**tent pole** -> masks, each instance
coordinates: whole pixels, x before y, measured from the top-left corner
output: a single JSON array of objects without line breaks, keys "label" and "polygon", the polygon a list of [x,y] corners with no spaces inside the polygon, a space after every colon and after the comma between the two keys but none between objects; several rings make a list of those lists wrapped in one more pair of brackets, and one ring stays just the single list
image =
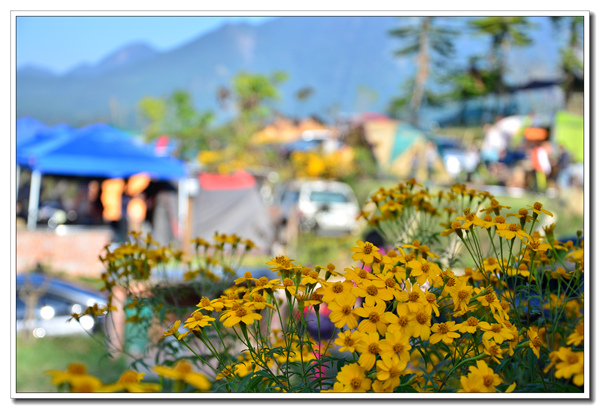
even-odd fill
[{"label": "tent pole", "polygon": [[39,203],[41,183],[41,174],[39,170],[34,170],[31,175],[30,190],[29,201],[28,216],[28,220],[27,225],[29,230],[33,230],[36,228],[39,208]]},{"label": "tent pole", "polygon": [[19,187],[20,180],[20,176],[21,170],[19,165],[17,165],[16,168],[16,196],[15,200],[18,201]]},{"label": "tent pole", "polygon": [[187,213],[187,192],[186,188],[185,179],[180,179],[178,183],[178,237],[180,241],[183,249],[183,242],[185,234],[184,235],[185,224]]}]

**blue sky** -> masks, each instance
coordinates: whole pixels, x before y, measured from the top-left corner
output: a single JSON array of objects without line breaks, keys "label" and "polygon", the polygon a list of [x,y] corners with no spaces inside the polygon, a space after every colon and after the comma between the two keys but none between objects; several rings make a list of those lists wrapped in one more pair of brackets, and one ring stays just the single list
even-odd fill
[{"label": "blue sky", "polygon": [[49,69],[56,73],[62,73],[82,63],[92,64],[124,45],[136,42],[145,42],[157,50],[162,51],[174,48],[218,27],[227,22],[239,22],[243,21],[253,24],[260,24],[271,17],[194,17],[190,16],[172,17],[155,17],[151,16],[137,17],[92,17],[24,16],[17,18],[16,33],[17,68],[32,65]]}]

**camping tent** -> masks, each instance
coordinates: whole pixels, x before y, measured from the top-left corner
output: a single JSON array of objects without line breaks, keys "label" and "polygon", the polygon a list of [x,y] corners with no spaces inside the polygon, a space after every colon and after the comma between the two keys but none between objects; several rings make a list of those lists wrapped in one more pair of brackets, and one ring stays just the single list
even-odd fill
[{"label": "camping tent", "polygon": [[[71,131],[56,138],[49,138],[37,144],[33,144],[17,154],[17,164],[30,169],[32,173],[29,207],[28,226],[34,229],[38,210],[39,192],[42,174],[112,178],[125,178],[141,172],[147,173],[152,179],[165,180],[179,180],[185,177],[187,172],[184,163],[173,158],[156,156],[152,149],[128,134],[105,124],[97,123],[83,128]],[[180,214],[186,211],[180,208]]]},{"label": "camping tent", "polygon": [[[379,119],[368,121],[363,124],[367,141],[371,146],[376,160],[381,171],[391,174],[403,179],[412,176],[416,176],[421,180],[426,180],[426,153],[428,139],[425,132],[405,122],[387,119]],[[437,179],[448,179],[442,160],[438,157],[434,164]]]},{"label": "camping tent", "polygon": [[193,202],[191,234],[195,237],[210,239],[214,236],[215,232],[222,234],[236,234],[242,238],[252,240],[260,250],[268,252],[274,239],[274,229],[268,212],[259,195],[255,178],[247,172],[239,171],[231,175],[226,175],[203,173],[199,174],[199,191]]}]

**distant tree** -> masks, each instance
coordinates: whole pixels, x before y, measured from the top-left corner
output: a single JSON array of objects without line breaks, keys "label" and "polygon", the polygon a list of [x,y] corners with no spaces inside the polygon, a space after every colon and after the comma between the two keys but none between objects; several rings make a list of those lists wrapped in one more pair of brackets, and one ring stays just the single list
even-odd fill
[{"label": "distant tree", "polygon": [[222,106],[231,103],[236,114],[230,121],[223,125],[216,132],[223,137],[231,159],[241,159],[247,163],[252,162],[261,163],[262,153],[250,146],[251,136],[266,125],[267,121],[276,114],[274,106],[280,97],[279,86],[287,80],[288,74],[282,71],[275,71],[268,75],[254,73],[240,72],[232,80],[230,87],[219,87],[217,97]]},{"label": "distant tree", "polygon": [[[309,86],[304,86],[296,91],[295,96],[296,100],[300,103],[304,103],[315,94],[315,90],[313,87]],[[296,114],[297,115],[299,115],[298,110],[299,112],[299,108],[298,107]]]},{"label": "distant tree", "polygon": [[419,17],[417,23],[391,30],[389,34],[405,41],[405,45],[395,52],[395,56],[415,56],[417,68],[415,78],[405,84],[405,89],[411,89],[408,93],[392,102],[391,106],[396,108],[408,104],[408,118],[411,123],[419,125],[419,112],[424,102],[437,100],[433,94],[426,86],[429,79],[432,64],[437,69],[442,68],[445,61],[453,55],[455,51],[453,41],[458,31],[450,27],[434,24],[440,19],[437,17],[428,16]]},{"label": "distant tree", "polygon": [[584,16],[552,16],[550,21],[558,28],[562,28],[564,21],[567,40],[567,44],[561,49],[561,68],[564,74],[564,81],[563,86],[565,93],[565,105],[568,101],[575,90],[575,80],[576,76],[583,77],[583,61],[581,57],[583,53],[583,40]]},{"label": "distant tree", "polygon": [[185,90],[177,90],[164,99],[146,97],[138,102],[138,109],[142,116],[148,123],[146,130],[147,141],[151,141],[161,135],[166,134],[176,139],[178,143],[178,156],[183,159],[192,159],[198,150],[205,149],[209,146],[210,133],[209,128],[214,119],[214,114],[210,111],[200,112],[195,108],[191,95]]},{"label": "distant tree", "polygon": [[493,91],[498,97],[498,103],[500,106],[502,98],[506,91],[505,75],[507,71],[508,55],[511,46],[516,46],[521,47],[530,44],[532,41],[527,32],[534,26],[526,17],[520,16],[490,16],[488,17],[476,18],[469,21],[470,28],[477,33],[491,36],[489,60],[490,67],[493,72],[491,76],[498,79],[494,83]]}]

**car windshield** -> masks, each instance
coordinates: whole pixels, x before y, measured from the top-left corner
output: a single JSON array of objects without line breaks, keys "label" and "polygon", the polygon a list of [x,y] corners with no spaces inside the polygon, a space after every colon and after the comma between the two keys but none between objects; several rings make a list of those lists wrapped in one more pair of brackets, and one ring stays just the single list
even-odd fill
[{"label": "car windshield", "polygon": [[311,192],[310,197],[310,201],[320,203],[348,203],[348,198],[344,194],[339,192],[323,191],[314,191],[316,192]]}]

